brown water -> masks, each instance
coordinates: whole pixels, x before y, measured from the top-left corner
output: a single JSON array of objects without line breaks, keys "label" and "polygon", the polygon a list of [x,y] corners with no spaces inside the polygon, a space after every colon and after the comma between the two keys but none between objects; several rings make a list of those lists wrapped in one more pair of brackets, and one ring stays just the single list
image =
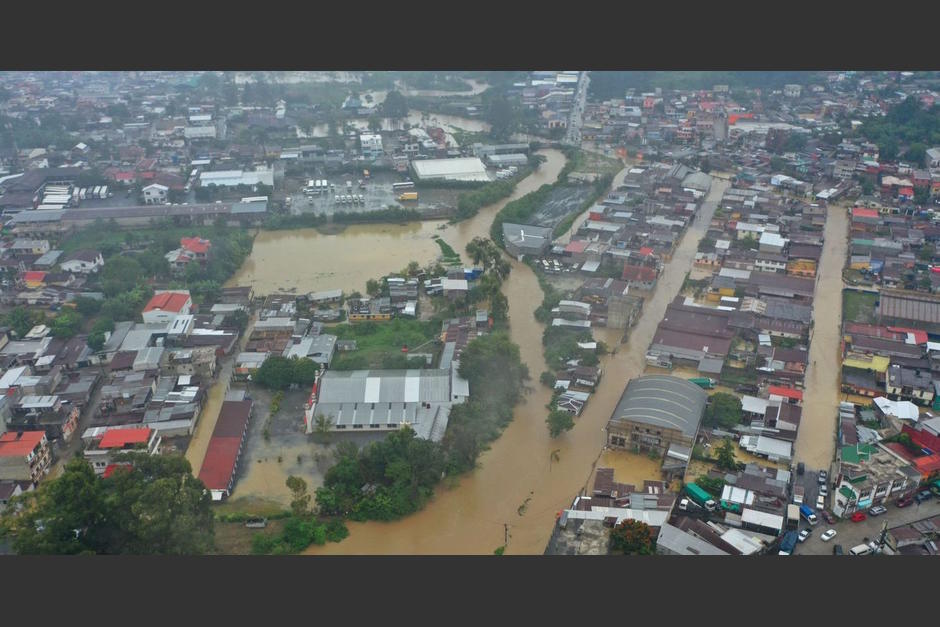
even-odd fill
[{"label": "brown water", "polygon": [[[234,361],[229,358],[217,371],[217,377],[216,381],[209,390],[207,401],[203,407],[192,436],[185,455],[191,465],[193,474],[197,477],[202,466],[208,446],[218,418],[225,395],[228,390],[232,373],[234,368]],[[254,324],[252,320],[240,339],[238,350],[243,350]]]},{"label": "brown water", "polygon": [[406,267],[412,259],[423,265],[435,259],[442,252],[431,236],[445,233],[437,230],[443,221],[410,222],[404,225],[380,224],[350,225],[339,234],[325,235],[312,228],[260,232],[255,239],[251,255],[235,275],[227,282],[225,286],[252,286],[256,294],[265,295],[295,288],[298,293],[334,289],[342,289],[348,293],[354,290],[364,291],[367,279],[383,276]]},{"label": "brown water", "polygon": [[842,309],[842,271],[846,258],[848,242],[848,215],[846,206],[832,205],[827,216],[824,234],[824,245],[813,304],[814,326],[806,375],[802,418],[795,445],[795,462],[804,462],[810,469],[828,469],[834,455],[840,384],[840,336]]},{"label": "brown water", "polygon": [[437,258],[442,252],[431,236],[438,235],[463,256],[466,244],[475,237],[488,237],[490,225],[496,213],[507,203],[556,180],[565,162],[564,154],[554,149],[538,152],[548,158],[537,171],[519,183],[511,196],[504,200],[484,208],[472,219],[450,226],[441,220],[414,222],[403,225],[377,224],[351,225],[337,235],[325,235],[314,229],[300,229],[260,232],[255,239],[251,255],[225,286],[252,286],[256,294],[263,295],[294,289],[297,293],[333,289],[364,291],[366,281],[404,268],[412,259],[423,266]]},{"label": "brown water", "polygon": [[[541,346],[542,325],[534,320],[533,310],[543,297],[534,273],[525,265],[512,260],[513,269],[503,289],[509,301],[511,333],[533,378],[532,391],[515,410],[513,423],[481,458],[478,469],[462,478],[456,487],[438,489],[435,499],[420,512],[393,523],[349,523],[350,536],[341,543],[307,549],[307,554],[489,554],[504,543],[507,527],[509,536],[507,554],[542,554],[550,537],[556,513],[569,505],[573,497],[585,488],[605,448],[604,428],[628,380],[644,372],[645,353],[665,309],[679,291],[716,204],[727,184],[716,181],[701,212],[706,216],[698,219],[686,234],[659,281],[656,292],[644,307],[644,312],[633,331],[629,343],[619,346],[620,332],[613,329],[596,329],[595,337],[618,349],[615,354],[602,358],[603,378],[573,430],[554,440],[550,438],[545,422],[550,391],[537,383],[538,374],[546,369]],[[488,231],[488,211],[466,225],[462,238],[477,230]],[[630,478],[633,474],[620,463],[621,472]]]}]

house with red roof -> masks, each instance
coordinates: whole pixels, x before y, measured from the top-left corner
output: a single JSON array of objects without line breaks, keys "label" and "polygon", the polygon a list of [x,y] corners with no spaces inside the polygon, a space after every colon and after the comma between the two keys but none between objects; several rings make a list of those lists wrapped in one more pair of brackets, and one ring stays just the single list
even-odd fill
[{"label": "house with red roof", "polygon": [[156,430],[149,427],[111,428],[85,445],[84,456],[92,465],[97,474],[102,475],[112,466],[120,460],[121,456],[128,452],[145,452],[150,455],[159,454],[160,450],[161,437]]},{"label": "house with red roof", "polygon": [[784,386],[777,386],[771,385],[768,389],[768,393],[770,397],[777,396],[787,400],[787,401],[792,403],[801,402],[803,399],[803,392],[797,389]]},{"label": "house with red roof", "polygon": [[190,314],[193,304],[191,296],[188,290],[161,290],[156,292],[144,308],[142,314],[143,322],[148,323],[169,323],[177,316]]},{"label": "house with red roof", "polygon": [[0,435],[0,480],[39,481],[48,471],[51,461],[51,457],[47,438],[44,430],[19,432],[9,431]]},{"label": "house with red roof", "polygon": [[25,285],[29,289],[37,289],[43,287],[45,284],[47,273],[43,271],[27,271],[22,274],[22,279]]},{"label": "house with red roof", "polygon": [[657,281],[657,273],[656,269],[648,266],[625,264],[622,273],[622,280],[626,282],[630,288],[650,291],[654,289]]},{"label": "house with red roof", "polygon": [[180,248],[168,252],[165,257],[173,270],[178,271],[183,271],[193,261],[197,261],[204,264],[208,261],[211,247],[210,240],[197,237],[189,238],[185,237],[180,240]]}]

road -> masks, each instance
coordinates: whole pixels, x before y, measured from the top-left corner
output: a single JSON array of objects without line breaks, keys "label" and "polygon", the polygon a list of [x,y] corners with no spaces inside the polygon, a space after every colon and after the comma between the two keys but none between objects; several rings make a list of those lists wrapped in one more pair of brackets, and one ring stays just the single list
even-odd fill
[{"label": "road", "polygon": [[813,328],[806,374],[802,418],[795,445],[794,465],[803,461],[808,469],[828,469],[834,457],[840,385],[842,294],[842,270],[846,261],[848,230],[847,210],[839,204],[830,208],[826,221],[822,256],[820,262],[813,306]]},{"label": "road", "polygon": [[581,135],[582,117],[588,89],[589,79],[587,71],[582,71],[579,80],[577,90],[568,123],[565,139],[565,143],[570,145],[579,146],[581,142]]},{"label": "road", "polygon": [[[840,544],[846,554],[853,547],[863,543],[866,537],[870,540],[878,538],[883,526],[886,521],[889,529],[940,514],[940,500],[933,498],[919,505],[915,503],[905,508],[898,508],[892,504],[887,505],[888,512],[880,516],[870,516],[864,521],[856,523],[844,519],[831,526],[821,519],[817,525],[810,527],[812,534],[804,543],[798,544],[794,553],[808,555],[831,555],[835,544]],[[820,540],[821,533],[830,528],[837,530],[837,535],[827,543]],[[802,519],[800,528],[809,527]]]}]

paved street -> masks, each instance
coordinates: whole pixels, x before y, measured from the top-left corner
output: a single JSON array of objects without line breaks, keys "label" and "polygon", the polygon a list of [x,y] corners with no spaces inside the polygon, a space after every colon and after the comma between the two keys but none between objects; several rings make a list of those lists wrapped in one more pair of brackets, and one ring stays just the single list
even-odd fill
[{"label": "paved street", "polygon": [[[835,544],[840,544],[846,554],[853,547],[864,542],[866,537],[870,540],[878,537],[886,521],[889,529],[895,527],[940,514],[940,500],[933,498],[919,505],[916,502],[905,508],[898,508],[892,503],[886,506],[888,511],[880,516],[870,516],[864,521],[856,523],[844,519],[831,526],[822,520],[812,528],[801,519],[800,529],[807,527],[812,530],[812,534],[803,544],[798,544],[794,554],[817,555],[831,555]],[[820,540],[821,533],[830,528],[837,530],[837,535],[827,543]]]},{"label": "paved street", "polygon": [[581,133],[582,117],[587,95],[589,79],[588,72],[582,71],[580,77],[576,93],[569,120],[565,139],[565,143],[576,146],[579,146],[581,142]]}]

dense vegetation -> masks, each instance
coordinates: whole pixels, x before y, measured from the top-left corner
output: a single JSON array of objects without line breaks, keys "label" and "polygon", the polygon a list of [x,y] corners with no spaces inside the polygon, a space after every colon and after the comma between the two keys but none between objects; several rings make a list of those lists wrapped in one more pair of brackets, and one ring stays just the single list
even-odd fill
[{"label": "dense vegetation", "polygon": [[475,216],[481,208],[491,205],[511,195],[515,190],[517,184],[531,174],[539,165],[543,159],[537,154],[529,157],[529,164],[521,169],[511,178],[493,181],[473,190],[460,194],[458,198],[457,209],[454,221],[459,221]]},{"label": "dense vegetation", "polygon": [[289,358],[278,355],[270,355],[258,369],[254,377],[255,381],[264,387],[277,390],[283,390],[293,385],[309,385],[313,383],[319,368],[318,364],[309,358]]},{"label": "dense vegetation", "polygon": [[[884,117],[873,117],[866,120],[859,130],[859,134],[867,138],[879,147],[879,158],[883,161],[891,161],[899,157],[922,167],[925,165],[925,150],[940,143],[940,105],[934,105],[929,108],[923,108],[916,97],[909,97],[890,110]],[[903,146],[907,147],[903,153],[898,154]]]},{"label": "dense vegetation", "polygon": [[651,555],[655,553],[656,547],[656,538],[651,529],[646,523],[636,520],[629,519],[621,522],[610,531],[610,552],[614,554],[627,555]]},{"label": "dense vegetation", "polygon": [[152,456],[142,453],[128,453],[126,460],[133,465],[121,468],[106,478],[99,478],[84,458],[76,457],[67,463],[61,476],[44,480],[36,490],[14,498],[2,517],[2,531],[12,539],[13,548],[20,554],[69,554],[193,555],[209,552],[213,547],[213,517],[210,507],[211,498],[201,481],[193,477],[189,463],[182,455]]},{"label": "dense vegetation", "polygon": [[579,360],[582,366],[595,366],[599,361],[596,352],[590,349],[583,349],[578,347],[578,342],[590,342],[594,340],[590,329],[580,329],[569,327],[548,325],[544,328],[542,340],[547,367],[557,371],[565,368],[567,360]]},{"label": "dense vegetation", "polygon": [[568,431],[574,427],[574,423],[573,416],[568,412],[556,409],[551,411],[546,419],[551,437],[556,438],[564,432]]},{"label": "dense vegetation", "polygon": [[740,398],[732,394],[721,392],[717,392],[710,396],[705,412],[704,419],[704,425],[710,427],[718,427],[727,430],[732,428],[741,422],[742,414],[742,404]]}]

